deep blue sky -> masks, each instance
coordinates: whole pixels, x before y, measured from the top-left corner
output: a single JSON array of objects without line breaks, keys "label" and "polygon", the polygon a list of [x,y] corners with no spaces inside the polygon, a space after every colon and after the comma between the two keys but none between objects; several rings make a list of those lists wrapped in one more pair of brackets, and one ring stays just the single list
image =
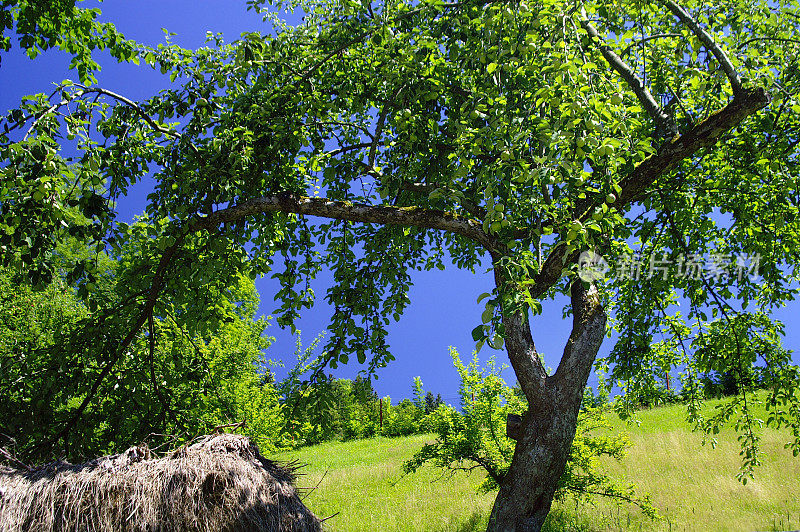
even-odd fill
[{"label": "deep blue sky", "polygon": [[[474,345],[469,332],[479,323],[483,305],[476,305],[477,295],[490,290],[493,283],[490,275],[481,270],[475,274],[450,267],[444,271],[413,272],[414,286],[409,294],[411,302],[400,322],[390,326],[389,342],[397,359],[379,373],[375,386],[380,395],[391,395],[394,400],[410,396],[413,377],[420,376],[427,390],[442,394],[447,402],[457,403],[458,379],[448,354],[448,346],[457,347],[463,360],[470,359]],[[227,40],[233,40],[245,31],[268,31],[267,27],[256,13],[245,11],[245,1],[217,0],[139,0],[135,2],[120,0],[106,0],[100,6],[103,11],[102,20],[114,22],[118,29],[129,38],[152,45],[165,41],[161,27],[176,33],[172,41],[184,47],[193,48],[203,45],[207,31],[224,33]],[[49,52],[32,62],[16,50],[3,56],[0,68],[0,108],[4,111],[17,105],[21,96],[37,92],[50,92],[53,82],[78,76],[68,71],[69,57],[57,51]],[[167,86],[169,79],[145,67],[116,64],[102,53],[97,58],[104,66],[98,77],[99,85],[135,99],[144,98]],[[545,303],[543,315],[533,320],[534,339],[549,365],[555,367],[569,333],[569,324],[561,319],[563,300]],[[331,277],[323,273],[314,286],[319,302],[299,323],[305,346],[326,327],[331,312],[322,299]],[[277,339],[268,353],[269,358],[283,361],[289,367],[293,365],[295,341],[290,333],[273,326],[268,332]],[[775,315],[787,324],[786,347],[797,350],[800,334],[793,332],[800,321],[797,316],[800,305],[794,304]],[[147,186],[136,186],[120,208],[123,218],[129,219],[143,210]],[[262,298],[261,312],[268,315],[275,307],[272,297],[277,284],[268,278],[256,282]],[[338,371],[337,375],[352,377],[361,369],[355,362]],[[495,353],[500,362],[508,362],[504,352],[494,352],[485,346],[481,354],[482,360]],[[613,340],[606,340],[600,354],[609,352]],[[510,384],[515,379],[508,369],[504,375]],[[286,369],[277,368],[278,377],[285,375]]]}]

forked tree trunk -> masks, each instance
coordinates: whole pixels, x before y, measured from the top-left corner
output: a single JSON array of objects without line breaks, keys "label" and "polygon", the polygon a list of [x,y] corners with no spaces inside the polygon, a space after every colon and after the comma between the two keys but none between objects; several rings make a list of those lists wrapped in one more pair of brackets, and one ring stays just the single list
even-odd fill
[{"label": "forked tree trunk", "polygon": [[523,417],[520,436],[518,440],[510,469],[503,480],[491,514],[488,532],[509,531],[539,531],[549,511],[560,478],[564,470],[576,429],[577,419],[584,391],[595,357],[605,335],[606,317],[598,301],[595,289],[587,290],[578,282],[572,288],[573,330],[556,373],[527,383],[525,367],[535,367],[532,357],[537,356],[525,317],[506,318],[507,348],[521,385],[528,398],[529,410]]},{"label": "forked tree trunk", "polygon": [[549,513],[558,482],[564,470],[576,429],[576,424],[580,401],[553,396],[549,404],[539,412],[529,411],[523,418],[521,437],[517,442],[512,464],[502,483],[493,508],[488,531],[539,531]]}]

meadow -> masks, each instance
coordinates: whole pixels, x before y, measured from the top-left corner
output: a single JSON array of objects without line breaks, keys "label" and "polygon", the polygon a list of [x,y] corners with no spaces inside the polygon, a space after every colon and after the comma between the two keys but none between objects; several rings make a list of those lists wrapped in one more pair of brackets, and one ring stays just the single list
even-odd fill
[{"label": "meadow", "polygon": [[[664,531],[775,531],[800,529],[800,461],[783,447],[788,435],[768,428],[762,432],[763,465],[757,469],[755,479],[743,485],[735,478],[740,466],[739,445],[733,430],[725,430],[716,436],[716,449],[710,443],[702,445],[702,437],[685,422],[685,407],[677,405],[639,411],[634,423],[623,422],[613,413],[608,416],[613,429],[627,434],[631,442],[628,454],[621,462],[606,463],[612,474],[623,475],[642,492],[650,494],[661,516],[653,522],[635,508],[600,499],[590,501],[567,498],[554,504],[545,529],[552,531],[596,531],[619,530]],[[495,493],[481,494],[475,490],[482,480],[481,471],[449,473],[431,468],[403,477],[401,466],[424,442],[433,440],[433,435],[416,435],[402,438],[378,438],[341,443],[332,442],[272,456],[283,461],[297,459],[304,464],[298,485],[311,488],[304,502],[320,517],[330,517],[326,523],[330,531],[477,531],[485,528]]]}]

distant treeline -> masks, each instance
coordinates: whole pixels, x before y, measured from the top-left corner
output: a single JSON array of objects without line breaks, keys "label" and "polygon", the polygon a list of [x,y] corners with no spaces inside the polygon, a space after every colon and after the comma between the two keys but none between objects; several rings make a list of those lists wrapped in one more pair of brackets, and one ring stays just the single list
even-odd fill
[{"label": "distant treeline", "polygon": [[684,378],[680,380],[677,387],[672,384],[673,379],[665,377],[661,380],[652,375],[645,381],[623,383],[622,393],[617,395],[611,393],[605,380],[601,377],[595,390],[588,386],[585,391],[584,405],[601,406],[605,404],[616,404],[619,410],[634,410],[690,401],[693,395],[705,399],[716,399],[738,395],[743,390],[768,389],[774,380],[770,374],[770,367],[753,366],[739,371],[707,372],[699,374],[691,383]]},{"label": "distant treeline", "polygon": [[278,384],[278,390],[283,391],[282,398],[283,410],[286,417],[286,433],[290,435],[294,445],[312,444],[330,440],[352,440],[380,435],[387,436],[403,436],[419,432],[424,418],[443,404],[441,395],[423,391],[421,379],[415,378],[413,385],[414,399],[404,399],[394,404],[389,396],[379,398],[373,387],[370,379],[358,375],[354,380],[339,378],[329,375],[319,378],[313,386],[300,386],[291,390],[287,381]]}]

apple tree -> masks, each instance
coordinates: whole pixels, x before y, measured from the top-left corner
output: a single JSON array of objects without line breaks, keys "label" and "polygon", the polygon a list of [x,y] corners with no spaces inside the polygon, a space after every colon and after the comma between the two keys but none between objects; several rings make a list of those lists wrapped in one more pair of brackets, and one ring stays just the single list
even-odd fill
[{"label": "apple tree", "polygon": [[[65,413],[52,442],[68,442],[72,428],[94,402],[107,377],[150,321],[175,305],[202,305],[203,294],[222,290],[238,274],[277,276],[278,324],[288,327],[316,301],[309,284],[323,268],[333,271],[334,285],[324,294],[333,311],[318,372],[354,358],[372,370],[393,360],[386,329],[406,309],[411,270],[443,267],[446,261],[467,270],[491,263],[496,288],[482,298],[485,319],[472,330],[476,343],[505,351],[528,403],[509,470],[503,475],[489,526],[491,530],[539,530],[544,520],[566,463],[585,386],[601,343],[613,327],[619,338],[609,358],[616,378],[631,387],[678,367],[691,393],[701,372],[766,367],[770,424],[792,426],[794,452],[800,447],[798,371],[778,342],[780,326],[767,318],[769,311],[794,297],[798,272],[798,50],[798,2],[725,0],[712,6],[697,1],[563,2],[556,0],[379,2],[341,0],[293,2],[306,16],[296,27],[281,21],[261,0],[249,0],[249,7],[264,10],[266,30],[229,43],[211,33],[206,47],[188,51],[171,44],[137,49],[137,60],[169,73],[170,87],[140,103],[96,85],[64,81],[53,94],[31,96],[3,119],[0,242],[3,264],[26,273],[39,286],[62,273],[76,286],[95,319],[117,332],[101,348],[83,400]],[[150,243],[124,264],[114,295],[94,289],[95,265],[89,258],[55,272],[54,246],[65,233],[114,256],[134,237],[129,226],[115,221],[115,209],[130,187],[144,179],[155,184],[143,220]],[[548,374],[536,350],[529,316],[558,294],[568,295],[573,328],[555,372]],[[703,418],[697,398],[689,408],[699,427],[711,431],[730,419],[743,431],[744,479],[758,460],[757,422],[750,413],[751,389],[742,385],[739,395],[711,418]],[[580,257],[589,250],[613,265],[640,251],[646,264],[679,264],[681,272],[663,266],[655,275],[581,275]],[[712,255],[728,258],[746,274],[694,275],[687,268]]]}]

